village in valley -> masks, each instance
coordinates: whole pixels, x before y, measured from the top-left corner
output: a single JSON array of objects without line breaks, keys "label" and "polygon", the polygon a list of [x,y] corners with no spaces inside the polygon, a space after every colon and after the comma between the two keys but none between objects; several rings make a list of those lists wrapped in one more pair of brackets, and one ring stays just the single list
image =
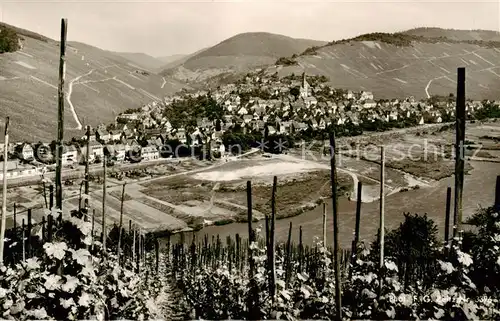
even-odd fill
[{"label": "village in valley", "polygon": [[[401,99],[379,100],[369,91],[354,92],[350,90],[334,89],[327,85],[327,78],[318,76],[293,75],[279,79],[276,74],[267,76],[261,69],[252,74],[248,74],[236,83],[223,85],[212,91],[181,92],[162,101],[155,101],[136,109],[130,109],[116,117],[115,124],[102,125],[90,130],[89,159],[90,164],[102,162],[105,154],[109,156],[110,164],[128,162],[145,162],[180,156],[176,147],[182,145],[191,148],[205,146],[218,156],[223,156],[232,152],[230,144],[240,142],[230,138],[232,133],[276,135],[283,137],[298,137],[309,140],[323,137],[327,127],[333,124],[339,136],[355,136],[367,131],[376,131],[452,121],[454,116],[455,102],[454,97],[433,97],[423,100],[417,100],[412,97]],[[39,175],[46,170],[54,167],[55,142],[14,142],[9,144],[8,179]],[[62,159],[63,166],[72,168],[85,163],[87,134],[84,130],[81,137],[74,137],[65,143]],[[468,119],[474,119],[474,115],[483,111],[485,105],[498,111],[499,101],[466,101]],[[186,110],[180,110],[179,105],[186,106]],[[5,147],[2,143],[0,150],[1,155]],[[191,152],[185,156],[194,156]]]},{"label": "village in valley", "polygon": [[[0,119],[4,139],[0,143],[0,180],[3,188],[0,218],[0,314],[8,320],[386,320],[500,320],[500,72],[500,31],[471,29],[491,7],[474,13],[475,3],[458,18],[463,30],[421,27],[393,33],[373,32],[351,37],[360,27],[347,12],[367,17],[377,13],[363,29],[379,28],[375,21],[384,21],[384,29],[412,24],[395,11],[365,3],[341,11],[343,4],[289,4],[249,11],[239,2],[231,13],[230,2],[213,1],[183,9],[181,2],[108,6],[102,3],[59,11],[63,6],[9,6],[9,17],[25,17],[22,26],[44,32],[45,36],[0,20],[0,104],[6,120]],[[412,4],[400,12],[425,12],[429,22],[444,23],[443,10],[457,7]],[[265,31],[240,33],[209,47],[205,45],[234,31],[254,29],[256,12],[260,30],[285,30],[297,38]],[[69,39],[67,18],[61,19],[60,41],[49,38],[56,29],[48,25],[55,13],[72,17]]]}]

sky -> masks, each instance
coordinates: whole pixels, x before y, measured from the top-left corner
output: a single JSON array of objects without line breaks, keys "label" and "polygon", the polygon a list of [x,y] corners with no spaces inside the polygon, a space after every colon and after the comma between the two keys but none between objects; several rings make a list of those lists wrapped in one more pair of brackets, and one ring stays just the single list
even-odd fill
[{"label": "sky", "polygon": [[188,54],[216,44],[239,33],[261,31],[281,34],[293,37],[329,41],[347,38],[370,32],[395,32],[421,26],[461,29],[484,29],[500,31],[500,0],[474,1],[434,1],[430,0],[398,1],[382,1],[378,0],[364,1],[353,0],[307,1],[262,0],[232,1],[190,1],[184,0],[170,1],[148,0],[136,1],[58,0],[0,0],[0,21],[40,33],[54,39],[60,39],[60,18],[68,18],[68,41],[79,41],[108,50],[126,52],[142,52],[154,56],[167,56],[175,54]]}]

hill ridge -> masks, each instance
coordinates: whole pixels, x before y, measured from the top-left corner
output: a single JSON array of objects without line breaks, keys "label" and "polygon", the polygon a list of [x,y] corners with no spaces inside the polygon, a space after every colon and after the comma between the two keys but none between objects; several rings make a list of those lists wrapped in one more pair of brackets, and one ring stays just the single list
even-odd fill
[{"label": "hill ridge", "polygon": [[[66,63],[65,137],[82,135],[81,128],[87,125],[95,126],[114,121],[116,115],[127,109],[140,107],[150,102],[159,100],[189,86],[176,80],[154,74],[137,67],[129,60],[103,49],[77,41],[67,42]],[[14,142],[24,139],[50,141],[56,137],[57,109],[57,92],[59,61],[59,42],[44,36],[14,27],[21,31],[23,47],[15,52],[0,54],[0,106],[0,117],[10,116],[11,122],[11,136]]]},{"label": "hill ridge", "polygon": [[[348,39],[339,40],[314,48],[310,48],[300,55],[286,59],[280,59],[280,63],[266,69],[270,73],[278,72],[280,76],[305,72],[328,77],[332,86],[345,89],[373,91],[377,97],[388,98],[413,96],[420,98],[427,98],[433,95],[447,95],[456,91],[456,67],[467,67],[467,96],[478,99],[499,99],[500,71],[496,70],[500,65],[496,63],[500,58],[500,41],[469,40],[465,35],[462,40],[449,39],[445,37],[425,37],[418,35],[407,35],[403,32],[396,33],[377,33],[365,34]],[[492,33],[485,33],[488,38]]]}]

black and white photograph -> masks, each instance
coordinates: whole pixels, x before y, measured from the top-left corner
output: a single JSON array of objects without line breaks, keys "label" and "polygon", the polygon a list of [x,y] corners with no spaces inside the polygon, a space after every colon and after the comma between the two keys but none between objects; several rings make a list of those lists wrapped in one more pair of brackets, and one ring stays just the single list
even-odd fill
[{"label": "black and white photograph", "polygon": [[447,320],[500,320],[500,0],[396,0],[0,0],[0,320]]}]

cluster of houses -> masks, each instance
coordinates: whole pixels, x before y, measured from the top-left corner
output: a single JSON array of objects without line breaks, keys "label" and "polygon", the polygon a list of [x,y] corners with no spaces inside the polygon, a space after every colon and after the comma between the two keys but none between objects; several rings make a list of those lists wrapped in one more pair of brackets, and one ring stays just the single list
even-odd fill
[{"label": "cluster of houses", "polygon": [[[134,113],[123,114],[117,117],[117,122],[140,121],[147,129],[159,129],[161,133],[186,143],[190,136],[202,134],[212,140],[219,142],[221,134],[238,126],[245,132],[267,130],[269,134],[292,135],[308,129],[321,130],[332,124],[339,125],[350,123],[356,126],[368,122],[383,121],[381,122],[402,121],[406,119],[415,119],[417,124],[438,123],[454,118],[455,103],[452,99],[432,102],[428,100],[416,100],[413,96],[403,99],[381,100],[375,101],[373,93],[366,91],[356,92],[350,91],[338,91],[323,83],[310,84],[305,73],[300,77],[293,77],[285,80],[259,74],[249,75],[242,82],[221,86],[214,92],[200,91],[189,95],[193,97],[210,94],[223,109],[224,113],[222,119],[211,121],[204,117],[197,120],[197,127],[189,129],[169,122],[162,112],[164,108],[176,100],[185,99],[188,94],[166,97],[162,103],[154,102],[143,107]],[[466,111],[469,115],[484,107],[482,101],[467,101]],[[244,94],[255,92],[255,90],[266,93],[269,98],[253,97],[243,100]],[[119,135],[119,132],[110,132],[109,135]],[[308,77],[315,81],[316,77]]]},{"label": "cluster of houses", "polygon": [[[455,104],[453,100],[445,100],[433,102],[426,100],[417,101],[412,97],[404,99],[381,100],[375,101],[372,93],[367,91],[356,92],[335,90],[313,77],[309,77],[310,83],[305,73],[300,77],[278,78],[257,73],[248,75],[245,79],[236,83],[221,86],[214,92],[200,91],[193,93],[181,93],[165,98],[160,102],[152,102],[136,110],[121,114],[115,118],[115,123],[110,126],[101,125],[89,135],[89,161],[93,163],[103,159],[105,152],[118,162],[123,162],[132,155],[141,155],[136,161],[144,160],[148,161],[157,159],[166,155],[161,151],[168,141],[176,140],[190,146],[209,143],[210,148],[224,153],[225,149],[221,139],[223,133],[238,128],[244,132],[261,131],[267,130],[269,134],[293,135],[305,130],[324,130],[329,124],[340,125],[349,123],[356,125],[377,120],[385,122],[398,121],[410,118],[416,119],[418,124],[443,122],[446,118],[451,119],[454,115]],[[211,96],[223,110],[223,116],[219,119],[197,118],[195,128],[186,128],[181,125],[170,122],[162,111],[176,100],[207,95]],[[40,164],[50,163],[53,158],[54,144],[37,143],[39,144],[20,143],[8,145],[9,153],[14,160],[9,160],[9,177],[18,177],[19,173],[34,175],[34,171],[40,171]],[[66,166],[83,163],[87,156],[86,144],[87,136],[85,132],[82,137],[63,147],[62,163]],[[469,115],[484,107],[482,101],[467,101],[466,110]],[[266,98],[249,96],[257,91],[265,94]],[[5,146],[0,144],[0,156]]]}]

